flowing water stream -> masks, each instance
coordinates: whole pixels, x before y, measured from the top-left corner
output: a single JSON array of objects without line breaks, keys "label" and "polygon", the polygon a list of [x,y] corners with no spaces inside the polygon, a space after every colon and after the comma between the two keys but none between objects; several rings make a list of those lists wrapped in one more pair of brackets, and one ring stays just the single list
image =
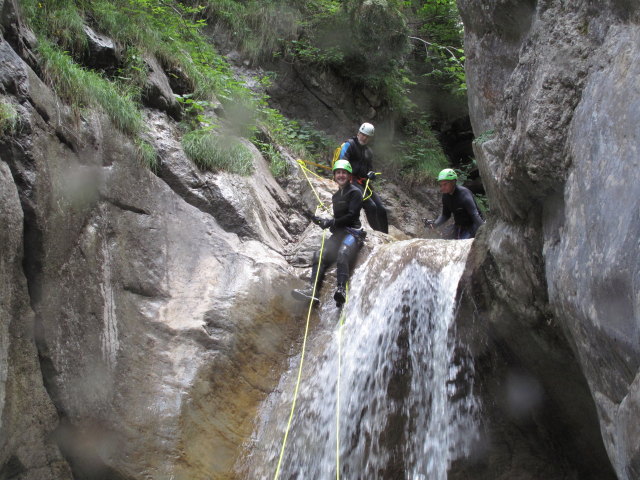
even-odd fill
[{"label": "flowing water stream", "polygon": [[[445,480],[451,461],[466,455],[476,436],[477,403],[473,395],[473,367],[464,348],[456,339],[452,322],[457,284],[462,272],[471,241],[411,240],[386,245],[375,250],[352,278],[348,302],[344,308],[344,325],[340,329],[336,307],[328,302],[320,308],[320,321],[307,347],[299,393],[278,477],[287,480],[331,479],[339,477],[344,479]],[[300,355],[293,359],[278,388],[263,405],[253,438],[240,468],[242,479],[274,479],[292,400]]]}]

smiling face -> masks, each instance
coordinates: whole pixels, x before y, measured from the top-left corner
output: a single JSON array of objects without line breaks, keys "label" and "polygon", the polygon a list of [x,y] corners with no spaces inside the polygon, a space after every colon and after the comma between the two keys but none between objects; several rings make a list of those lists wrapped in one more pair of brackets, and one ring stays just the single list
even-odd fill
[{"label": "smiling face", "polygon": [[347,170],[341,169],[336,169],[334,172],[334,180],[338,185],[341,189],[342,188],[349,183],[350,183],[351,179],[351,175]]},{"label": "smiling face", "polygon": [[438,182],[440,187],[440,192],[443,194],[452,194],[455,189],[456,185],[456,181],[454,180],[443,180]]},{"label": "smiling face", "polygon": [[366,145],[369,141],[371,137],[360,132],[357,135],[357,139],[360,144],[362,145]]}]

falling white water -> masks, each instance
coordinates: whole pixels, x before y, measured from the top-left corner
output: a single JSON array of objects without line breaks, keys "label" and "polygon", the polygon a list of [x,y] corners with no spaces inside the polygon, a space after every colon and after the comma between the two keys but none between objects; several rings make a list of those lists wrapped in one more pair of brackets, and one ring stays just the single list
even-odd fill
[{"label": "falling white water", "polygon": [[[452,460],[466,456],[476,434],[475,419],[478,407],[473,396],[473,367],[463,347],[457,342],[452,324],[457,286],[471,241],[412,240],[388,245],[376,250],[353,278],[342,331],[338,327],[336,307],[324,305],[320,311],[324,328],[309,344],[297,405],[283,457],[279,479],[336,479],[337,447],[336,435],[339,427],[340,479],[378,479],[445,480]],[[265,403],[248,455],[240,469],[244,478],[267,479],[274,477],[290,409],[299,359],[298,355],[276,391]],[[340,338],[341,361],[338,365],[338,343]],[[338,372],[340,376],[339,399],[337,390]],[[336,420],[336,407],[339,403],[339,412]]]}]

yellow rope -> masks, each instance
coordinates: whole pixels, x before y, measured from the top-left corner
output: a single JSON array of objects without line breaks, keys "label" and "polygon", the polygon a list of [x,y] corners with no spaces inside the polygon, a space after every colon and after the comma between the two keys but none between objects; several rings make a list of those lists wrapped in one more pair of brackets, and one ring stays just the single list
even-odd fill
[{"label": "yellow rope", "polygon": [[[313,306],[313,298],[312,298],[309,303],[302,348],[300,361],[291,409],[285,432],[278,462],[274,478],[274,480],[277,480],[279,475],[288,436],[290,429],[295,409],[300,384],[305,352],[311,314]],[[316,288],[320,272],[326,231],[324,229],[323,232],[321,246],[317,269],[312,292],[312,297],[316,296]]]},{"label": "yellow rope", "polygon": [[340,480],[340,390],[341,368],[341,345],[342,331],[344,323],[344,309],[348,301],[348,284],[347,282],[345,303],[342,308],[339,321],[338,340],[338,368],[336,388],[336,480]]},{"label": "yellow rope", "polygon": [[[373,191],[369,186],[370,179],[368,177],[367,179],[363,193],[363,202],[367,200],[373,195]],[[375,172],[375,175],[381,175],[381,172]],[[367,194],[367,189],[369,192],[368,196]]]},{"label": "yellow rope", "polygon": [[[274,479],[277,480],[279,476],[285,449],[297,401],[308,335],[310,318],[313,307],[313,300],[316,296],[316,290],[320,272],[326,234],[326,230],[323,230],[320,252],[312,293],[312,299],[310,300],[305,327],[300,361],[296,383],[290,412],[281,448]],[[338,366],[336,416],[336,478],[339,480],[340,476],[340,456],[339,451],[340,447],[339,440],[340,431],[339,427],[340,393],[339,387],[340,383],[341,367],[341,340],[342,330],[344,323],[344,307],[348,301],[348,283],[347,286],[347,293],[339,321],[338,342]],[[328,210],[321,200],[310,179],[306,172],[309,172],[321,179],[321,177],[310,170],[304,164],[304,160],[298,159],[297,162],[306,178],[319,203],[317,209],[321,207],[326,210]]]},{"label": "yellow rope", "polygon": [[298,159],[298,162],[302,161],[302,162],[331,171],[332,171],[332,167],[330,167],[326,165],[319,164],[314,162],[302,159]]},{"label": "yellow rope", "polygon": [[329,211],[320,198],[318,193],[312,183],[311,180],[307,174],[308,171],[319,178],[322,178],[310,170],[304,165],[304,161],[298,158],[297,162],[301,169],[319,203],[319,205],[324,211]]}]

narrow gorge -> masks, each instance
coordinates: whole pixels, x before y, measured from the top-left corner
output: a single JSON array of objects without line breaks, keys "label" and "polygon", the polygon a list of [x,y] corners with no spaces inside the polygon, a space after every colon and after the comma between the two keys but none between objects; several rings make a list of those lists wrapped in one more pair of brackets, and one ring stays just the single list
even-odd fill
[{"label": "narrow gorge", "polygon": [[[390,235],[370,231],[355,270],[343,329],[331,300],[333,280],[326,282],[319,308],[312,311],[310,338],[298,407],[280,479],[335,478],[337,450],[342,478],[400,480],[640,480],[640,130],[640,6],[629,0],[457,0],[465,31],[465,64],[474,154],[491,210],[474,241],[435,240],[423,227],[422,218],[438,216],[441,201],[435,183],[409,186],[388,181],[379,188],[389,208]],[[0,480],[188,480],[273,478],[301,352],[307,307],[289,294],[305,282],[322,232],[307,219],[318,203],[291,150],[275,145],[292,173],[275,179],[267,156],[245,137],[235,139],[250,153],[251,175],[201,170],[184,152],[178,120],[184,107],[176,101],[180,72],[165,71],[157,58],[145,58],[149,73],[143,100],[145,139],[158,156],[155,170],[142,164],[139,144],[100,109],[76,109],[55,93],[35,54],[39,39],[25,23],[19,0],[0,0],[0,100],[15,110],[16,126],[0,135]],[[281,60],[278,78],[268,88],[277,108],[303,113],[337,138],[351,134],[361,120],[394,124],[369,92],[353,93],[331,75],[293,69]],[[114,43],[85,25],[94,60],[110,62]],[[253,65],[229,47],[226,53],[240,82],[251,83]],[[325,202],[335,187],[329,178],[311,179]],[[234,114],[220,105],[209,106],[220,122]],[[340,354],[340,402],[335,385]]]}]

